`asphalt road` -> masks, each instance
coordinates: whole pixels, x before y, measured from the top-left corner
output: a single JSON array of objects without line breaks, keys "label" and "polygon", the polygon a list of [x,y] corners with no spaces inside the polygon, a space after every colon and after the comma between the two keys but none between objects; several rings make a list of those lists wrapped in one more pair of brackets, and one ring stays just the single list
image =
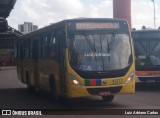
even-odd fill
[{"label": "asphalt road", "polygon": [[[120,95],[115,96],[115,98],[112,103],[104,103],[101,99],[101,97],[88,97],[76,99],[69,101],[65,104],[56,103],[52,100],[50,95],[48,93],[41,91],[33,93],[28,93],[26,85],[22,84],[17,78],[16,69],[15,67],[11,67],[9,68],[0,68],[0,109],[20,109],[18,110],[24,109],[31,110],[35,109],[40,110],[38,109],[44,110],[44,114],[58,115],[60,118],[65,118],[63,114],[67,114],[67,118],[71,116],[76,118],[87,117],[83,115],[91,115],[90,118],[94,118],[96,116],[94,115],[99,115],[103,118],[103,115],[107,115],[107,109],[112,115],[110,116],[114,117],[113,115],[119,112],[116,111],[118,110],[121,112],[121,108],[124,112],[124,109],[127,113],[130,109],[145,109],[158,110],[158,114],[160,114],[160,84],[158,83],[138,83],[136,86],[136,93],[134,94]],[[160,117],[158,116],[156,115],[156,117]],[[62,116],[59,116],[61,114]],[[81,116],[76,116],[79,115]]]}]

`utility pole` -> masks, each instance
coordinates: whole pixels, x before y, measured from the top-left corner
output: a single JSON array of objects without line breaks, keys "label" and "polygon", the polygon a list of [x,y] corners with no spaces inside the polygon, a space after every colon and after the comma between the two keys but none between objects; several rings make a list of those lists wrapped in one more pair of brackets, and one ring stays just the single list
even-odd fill
[{"label": "utility pole", "polygon": [[156,23],[155,10],[155,1],[154,0],[150,0],[153,2],[154,12],[154,28],[156,28]]}]

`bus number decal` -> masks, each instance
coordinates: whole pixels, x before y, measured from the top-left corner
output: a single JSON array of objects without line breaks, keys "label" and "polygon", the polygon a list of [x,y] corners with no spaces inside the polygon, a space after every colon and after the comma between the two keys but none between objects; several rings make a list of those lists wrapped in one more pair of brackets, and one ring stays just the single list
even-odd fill
[{"label": "bus number decal", "polygon": [[112,82],[114,85],[121,84],[123,83],[122,78],[118,79],[116,79],[112,80]]}]

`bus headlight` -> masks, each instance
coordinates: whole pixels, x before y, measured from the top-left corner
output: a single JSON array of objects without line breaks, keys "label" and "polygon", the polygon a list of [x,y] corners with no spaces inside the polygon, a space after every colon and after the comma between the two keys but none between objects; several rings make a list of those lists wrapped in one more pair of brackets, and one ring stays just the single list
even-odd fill
[{"label": "bus headlight", "polygon": [[72,80],[73,84],[78,85],[80,85],[79,81],[77,79],[74,75],[70,74],[68,74],[69,78]]},{"label": "bus headlight", "polygon": [[77,80],[73,80],[73,82],[75,85],[79,85],[79,82]]},{"label": "bus headlight", "polygon": [[131,82],[134,78],[134,72],[132,72],[129,77],[126,81],[125,84],[127,84]]}]

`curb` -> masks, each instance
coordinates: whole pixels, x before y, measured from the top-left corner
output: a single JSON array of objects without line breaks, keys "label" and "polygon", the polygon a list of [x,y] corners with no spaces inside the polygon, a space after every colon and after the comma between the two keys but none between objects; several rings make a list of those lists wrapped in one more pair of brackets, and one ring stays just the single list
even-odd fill
[{"label": "curb", "polygon": [[2,66],[4,67],[0,67],[0,71],[4,71],[16,69],[16,66],[12,66],[8,67]]}]

